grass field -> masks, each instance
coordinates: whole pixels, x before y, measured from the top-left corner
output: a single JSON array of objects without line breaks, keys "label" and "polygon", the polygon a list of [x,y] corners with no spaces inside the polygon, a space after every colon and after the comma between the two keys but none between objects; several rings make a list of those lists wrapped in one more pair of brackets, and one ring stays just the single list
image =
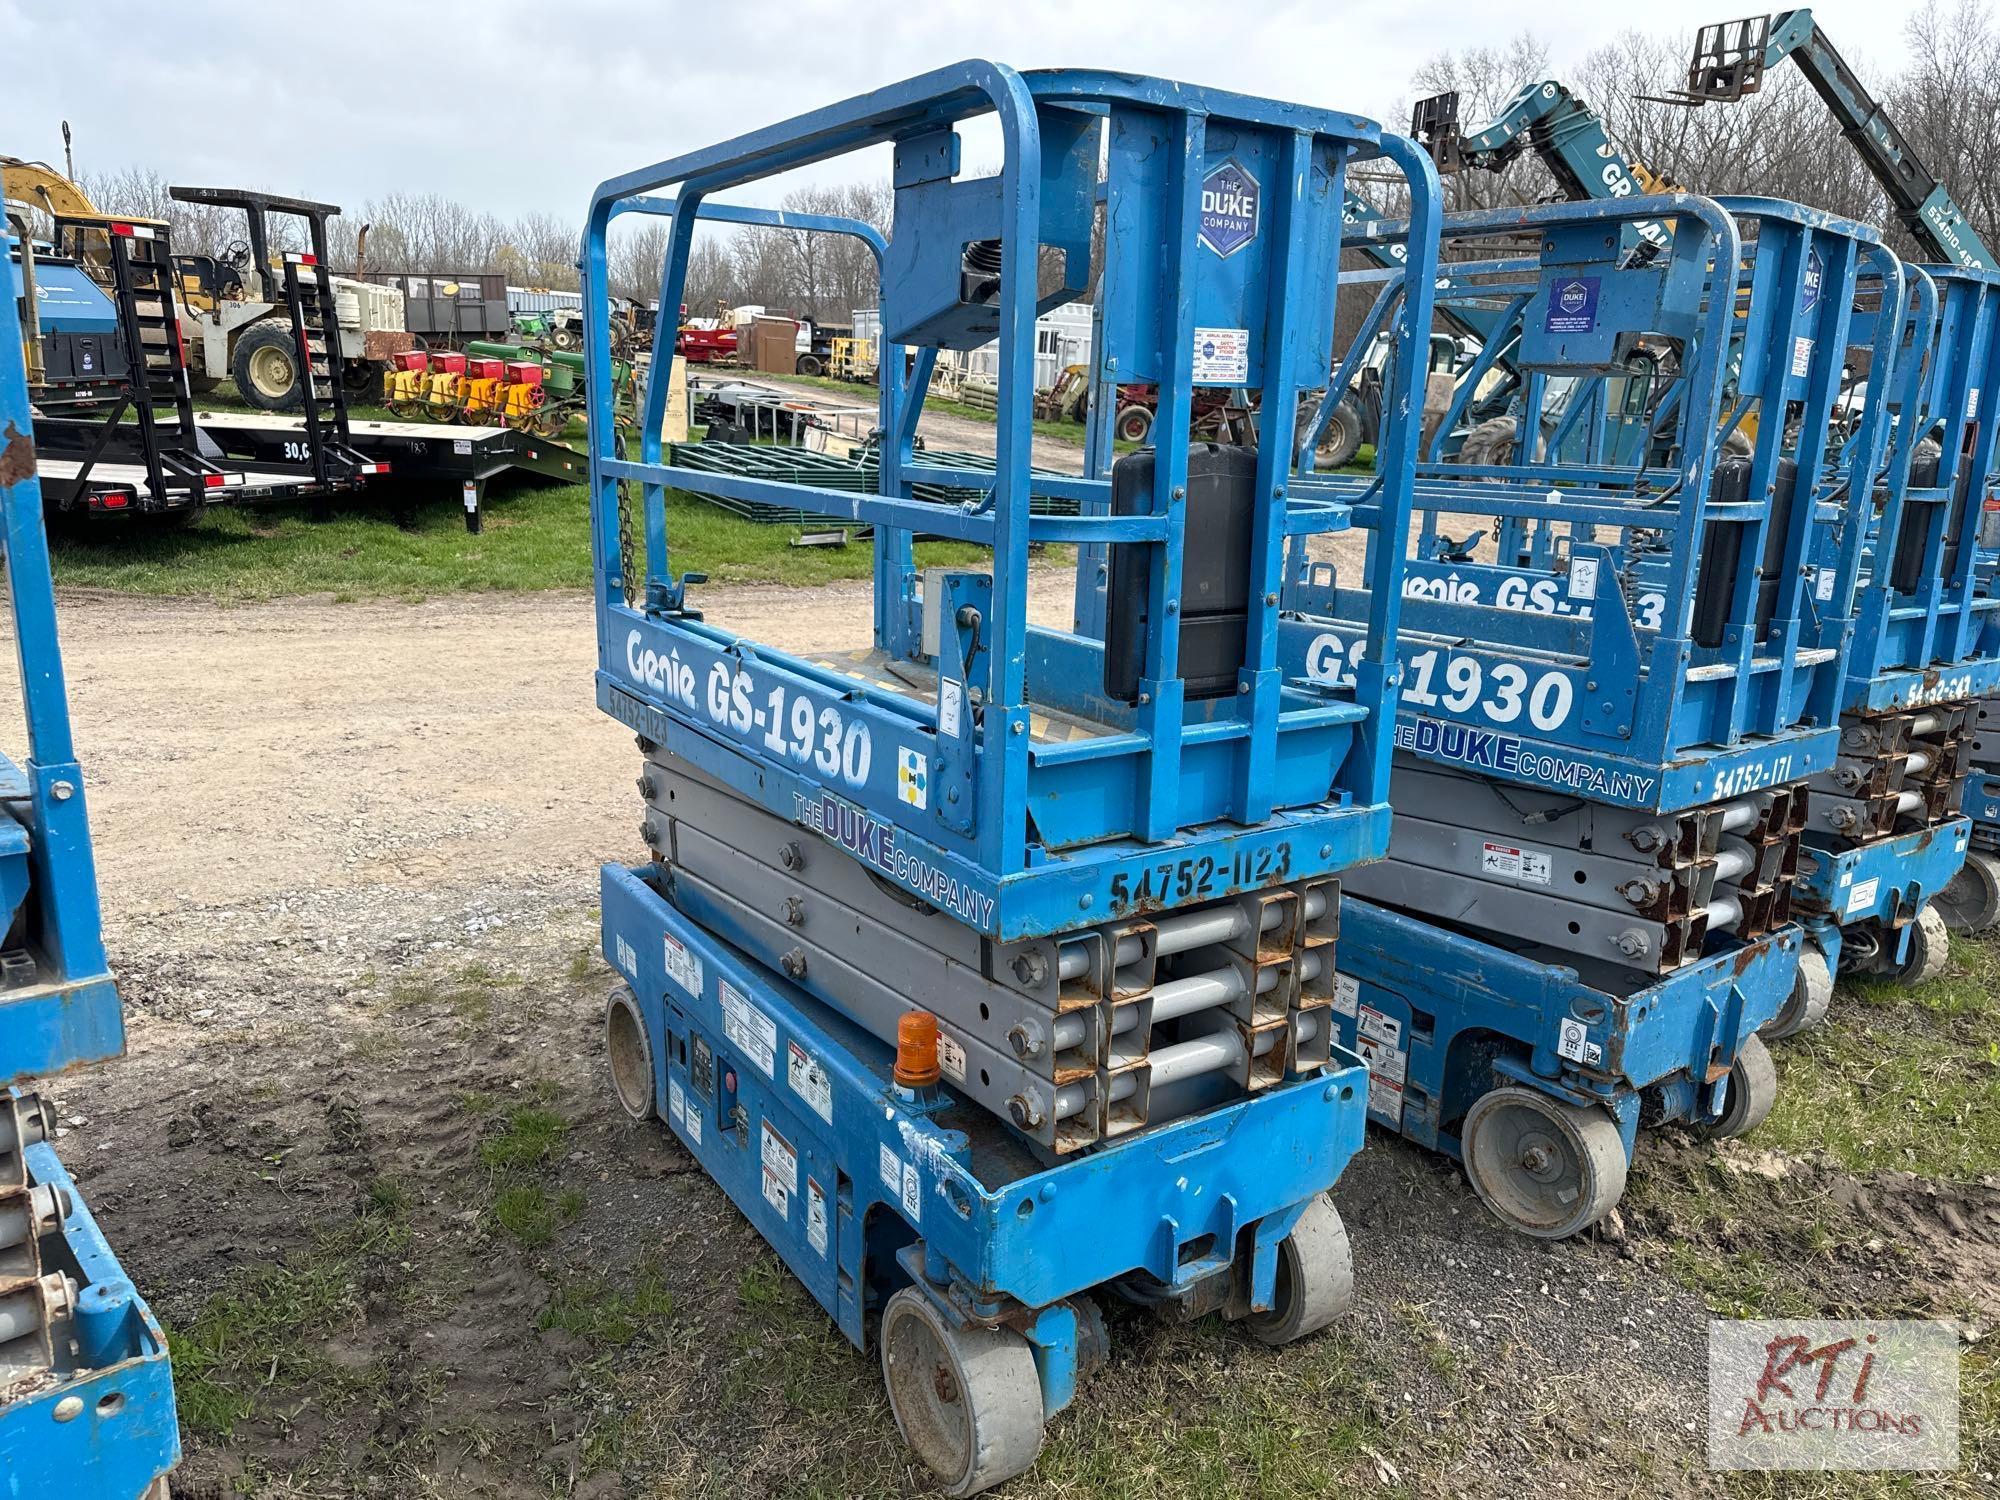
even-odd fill
[{"label": "grass field", "polygon": [[[317,523],[295,508],[264,512],[220,508],[173,532],[125,528],[84,537],[54,538],[55,581],[62,586],[101,588],[141,594],[247,600],[329,592],[342,601],[368,597],[418,597],[482,590],[523,591],[588,588],[592,579],[586,486],[521,486],[491,490],[480,535],[468,534],[454,495],[419,502],[396,525],[379,505],[338,510]],[[668,525],[674,572],[703,572],[716,582],[776,581],[803,586],[867,576],[872,565],[872,544],[858,541],[841,548],[791,546],[793,528],[754,524],[681,494],[669,494]],[[964,544],[924,543],[916,549],[921,564],[970,563],[985,555]]]},{"label": "grass field", "polygon": [[[114,525],[51,539],[57,584],[154,595],[250,600],[326,592],[344,600],[366,597],[419,597],[468,591],[529,591],[588,588],[591,580],[588,493],[583,485],[553,486],[509,480],[489,488],[481,535],[467,534],[455,486],[440,486],[434,496],[395,486],[314,522],[299,505],[263,509],[218,508],[177,530]],[[793,548],[794,527],[757,525],[682,494],[668,495],[668,528],[675,572],[704,572],[717,582],[774,581],[806,586],[869,575],[873,544],[858,541],[843,548]],[[976,561],[985,555],[976,547],[926,542],[917,551],[925,565]],[[253,410],[227,384],[197,401],[198,408]],[[391,412],[362,403],[349,409],[357,420],[394,420]],[[582,441],[578,423],[568,437]]]}]

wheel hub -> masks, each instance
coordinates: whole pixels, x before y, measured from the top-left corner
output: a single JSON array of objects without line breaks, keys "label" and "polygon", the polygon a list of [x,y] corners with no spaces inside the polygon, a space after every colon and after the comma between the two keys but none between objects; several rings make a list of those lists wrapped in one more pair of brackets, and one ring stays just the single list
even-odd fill
[{"label": "wheel hub", "polygon": [[958,1385],[949,1367],[943,1363],[934,1363],[932,1374],[932,1385],[934,1393],[939,1401],[946,1404],[957,1404],[960,1398]]}]

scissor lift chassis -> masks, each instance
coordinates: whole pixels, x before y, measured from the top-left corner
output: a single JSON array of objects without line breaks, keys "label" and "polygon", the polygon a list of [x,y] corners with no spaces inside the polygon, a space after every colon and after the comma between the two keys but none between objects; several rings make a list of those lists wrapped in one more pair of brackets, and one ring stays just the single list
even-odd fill
[{"label": "scissor lift chassis", "polygon": [[1768,1065],[1755,1034],[1789,996],[1802,938],[1796,924],[1655,980],[1606,964],[1574,964],[1547,947],[1512,950],[1351,897],[1346,902],[1335,1019],[1340,1045],[1357,1050],[1370,1065],[1370,1119],[1428,1147],[1462,1158],[1460,1131],[1473,1106],[1518,1088],[1607,1118],[1615,1126],[1618,1154],[1587,1161],[1575,1200],[1542,1204],[1539,1215],[1509,1212],[1510,1222],[1530,1233],[1558,1239],[1593,1224],[1618,1201],[1640,1126],[1676,1121],[1738,1133],[1758,1121],[1732,1114],[1732,1094],[1745,1095],[1738,1069]]},{"label": "scissor lift chassis", "polygon": [[11,1133],[19,1121],[25,1141],[0,1141],[0,1165],[17,1169],[12,1192],[8,1175],[0,1175],[0,1214],[21,1208],[40,1219],[30,1275],[15,1274],[29,1262],[20,1243],[0,1251],[0,1310],[10,1331],[32,1322],[35,1331],[0,1342],[0,1378],[11,1383],[0,1403],[0,1468],[12,1493],[27,1497],[84,1497],[101,1500],[164,1500],[163,1478],[180,1459],[180,1446],[165,1336],[147,1305],[137,1294],[46,1137],[50,1115],[33,1095],[0,1095],[0,1125]]},{"label": "scissor lift chassis", "polygon": [[904,1275],[951,1325],[1010,1327],[1032,1344],[1044,1418],[1063,1408],[1104,1346],[1088,1292],[1137,1280],[1188,1310],[1254,1318],[1277,1298],[1278,1247],[1362,1145],[1366,1070],[1353,1053],[1336,1048],[1324,1073],[1155,1128],[1058,1166],[1041,1163],[986,1110],[939,1095],[927,1102],[892,1084],[893,1048],[721,939],[677,907],[673,879],[654,868],[605,867],[602,882],[603,949],[638,997],[655,1109],[858,1347],[870,1346],[886,1287]]}]

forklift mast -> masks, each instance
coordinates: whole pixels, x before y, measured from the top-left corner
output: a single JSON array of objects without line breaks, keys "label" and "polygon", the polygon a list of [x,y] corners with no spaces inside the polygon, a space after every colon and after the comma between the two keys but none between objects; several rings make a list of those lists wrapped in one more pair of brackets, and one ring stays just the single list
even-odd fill
[{"label": "forklift mast", "polygon": [[1673,185],[1639,164],[1632,163],[1610,139],[1599,116],[1563,83],[1547,79],[1525,84],[1504,104],[1490,124],[1468,137],[1461,129],[1458,93],[1448,92],[1418,101],[1413,110],[1411,133],[1429,152],[1442,173],[1463,168],[1499,171],[1526,150],[1533,150],[1554,174],[1566,202],[1671,190]]},{"label": "forklift mast", "polygon": [[1817,25],[1808,7],[1778,13],[1704,26],[1699,30],[1686,84],[1676,101],[1696,107],[1709,102],[1732,102],[1760,89],[1766,72],[1789,56],[1794,60],[1891,201],[1898,220],[1930,252],[1949,264],[1980,271],[2000,266],[1944,185],[1936,178]]}]

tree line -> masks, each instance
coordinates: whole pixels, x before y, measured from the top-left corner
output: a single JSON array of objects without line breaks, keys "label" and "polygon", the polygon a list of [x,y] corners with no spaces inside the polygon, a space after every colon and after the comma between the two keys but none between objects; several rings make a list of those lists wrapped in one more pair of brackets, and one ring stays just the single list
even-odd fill
[{"label": "tree line", "polygon": [[[1897,223],[1888,200],[1797,65],[1785,61],[1765,75],[1761,90],[1737,102],[1692,108],[1670,102],[1673,91],[1684,88],[1694,34],[1634,32],[1590,54],[1567,75],[1554,74],[1598,113],[1611,140],[1633,164],[1698,193],[1764,195],[1802,202],[1878,226],[1898,253],[1917,260],[1933,258]],[[1866,34],[1830,37],[1929,169],[1950,190],[1982,237],[1992,242],[2000,225],[2000,34],[1981,0],[1924,0],[1902,23],[1909,59],[1894,72],[1870,66]],[[1553,75],[1547,46],[1526,31],[1505,47],[1465,49],[1432,57],[1413,75],[1410,98],[1459,91],[1461,122],[1468,135],[1489,123],[1518,88]],[[1553,176],[1531,152],[1524,152],[1499,172],[1460,172],[1447,179],[1448,203],[1456,210],[1540,202],[1557,190]]]},{"label": "tree line", "polygon": [[[1634,31],[1590,54],[1561,80],[1596,110],[1629,160],[1679,185],[1707,194],[1760,194],[1796,200],[1883,227],[1893,248],[1914,258],[1926,258],[1890,213],[1887,200],[1798,68],[1784,63],[1767,74],[1761,91],[1734,104],[1688,109],[1662,100],[1683,83],[1693,35]],[[1896,72],[1873,72],[1858,51],[1866,37],[1846,37],[1854,66],[1930,169],[1948,186],[1982,236],[1993,242],[2000,227],[2000,36],[1981,0],[1927,0],[1903,23],[1910,57]],[[360,227],[369,225],[365,266],[377,271],[500,272],[514,285],[576,288],[577,225],[545,212],[504,220],[436,193],[394,193],[367,202],[332,221],[330,253],[336,268],[353,269]],[[757,304],[837,324],[879,300],[873,256],[859,240],[795,230],[713,226],[698,231],[683,295],[690,316],[711,316],[718,308]],[[1548,47],[1530,31],[1505,46],[1440,53],[1414,70],[1409,98],[1456,90],[1466,132],[1483,128],[1519,87],[1552,75]],[[133,168],[80,174],[80,183],[104,210],[166,219],[181,252],[219,254],[243,234],[237,214],[176,202],[158,173]],[[1532,152],[1522,152],[1501,173],[1461,172],[1446,179],[1450,207],[1467,209],[1537,202],[1556,193],[1556,181]],[[611,228],[611,290],[643,302],[656,297],[666,233],[663,222],[626,215]],[[781,200],[786,211],[855,217],[887,233],[892,199],[886,181],[796,188]],[[1389,214],[1399,209],[1397,185],[1363,171],[1355,184]]]},{"label": "tree line", "polygon": [[[506,221],[440,194],[394,193],[346,210],[329,222],[329,258],[336,269],[350,273],[364,257],[360,231],[367,226],[364,270],[375,272],[500,273],[513,285],[575,291],[580,237],[576,226],[552,214],[534,213]],[[720,307],[760,304],[828,322],[846,323],[854,309],[874,306],[879,297],[873,255],[860,240],[789,229],[734,229],[718,226],[698,229],[684,296],[691,317],[712,315]],[[166,221],[177,254],[222,255],[246,235],[241,212],[172,199],[167,178],[143,167],[110,171],[79,170],[76,181],[101,211]],[[665,221],[627,215],[613,222],[610,238],[610,281],[613,292],[644,302],[656,299],[666,240]],[[857,218],[887,234],[892,197],[887,182],[800,187],[784,195],[785,211]],[[274,251],[304,249],[300,222],[280,216],[269,220]]]}]

